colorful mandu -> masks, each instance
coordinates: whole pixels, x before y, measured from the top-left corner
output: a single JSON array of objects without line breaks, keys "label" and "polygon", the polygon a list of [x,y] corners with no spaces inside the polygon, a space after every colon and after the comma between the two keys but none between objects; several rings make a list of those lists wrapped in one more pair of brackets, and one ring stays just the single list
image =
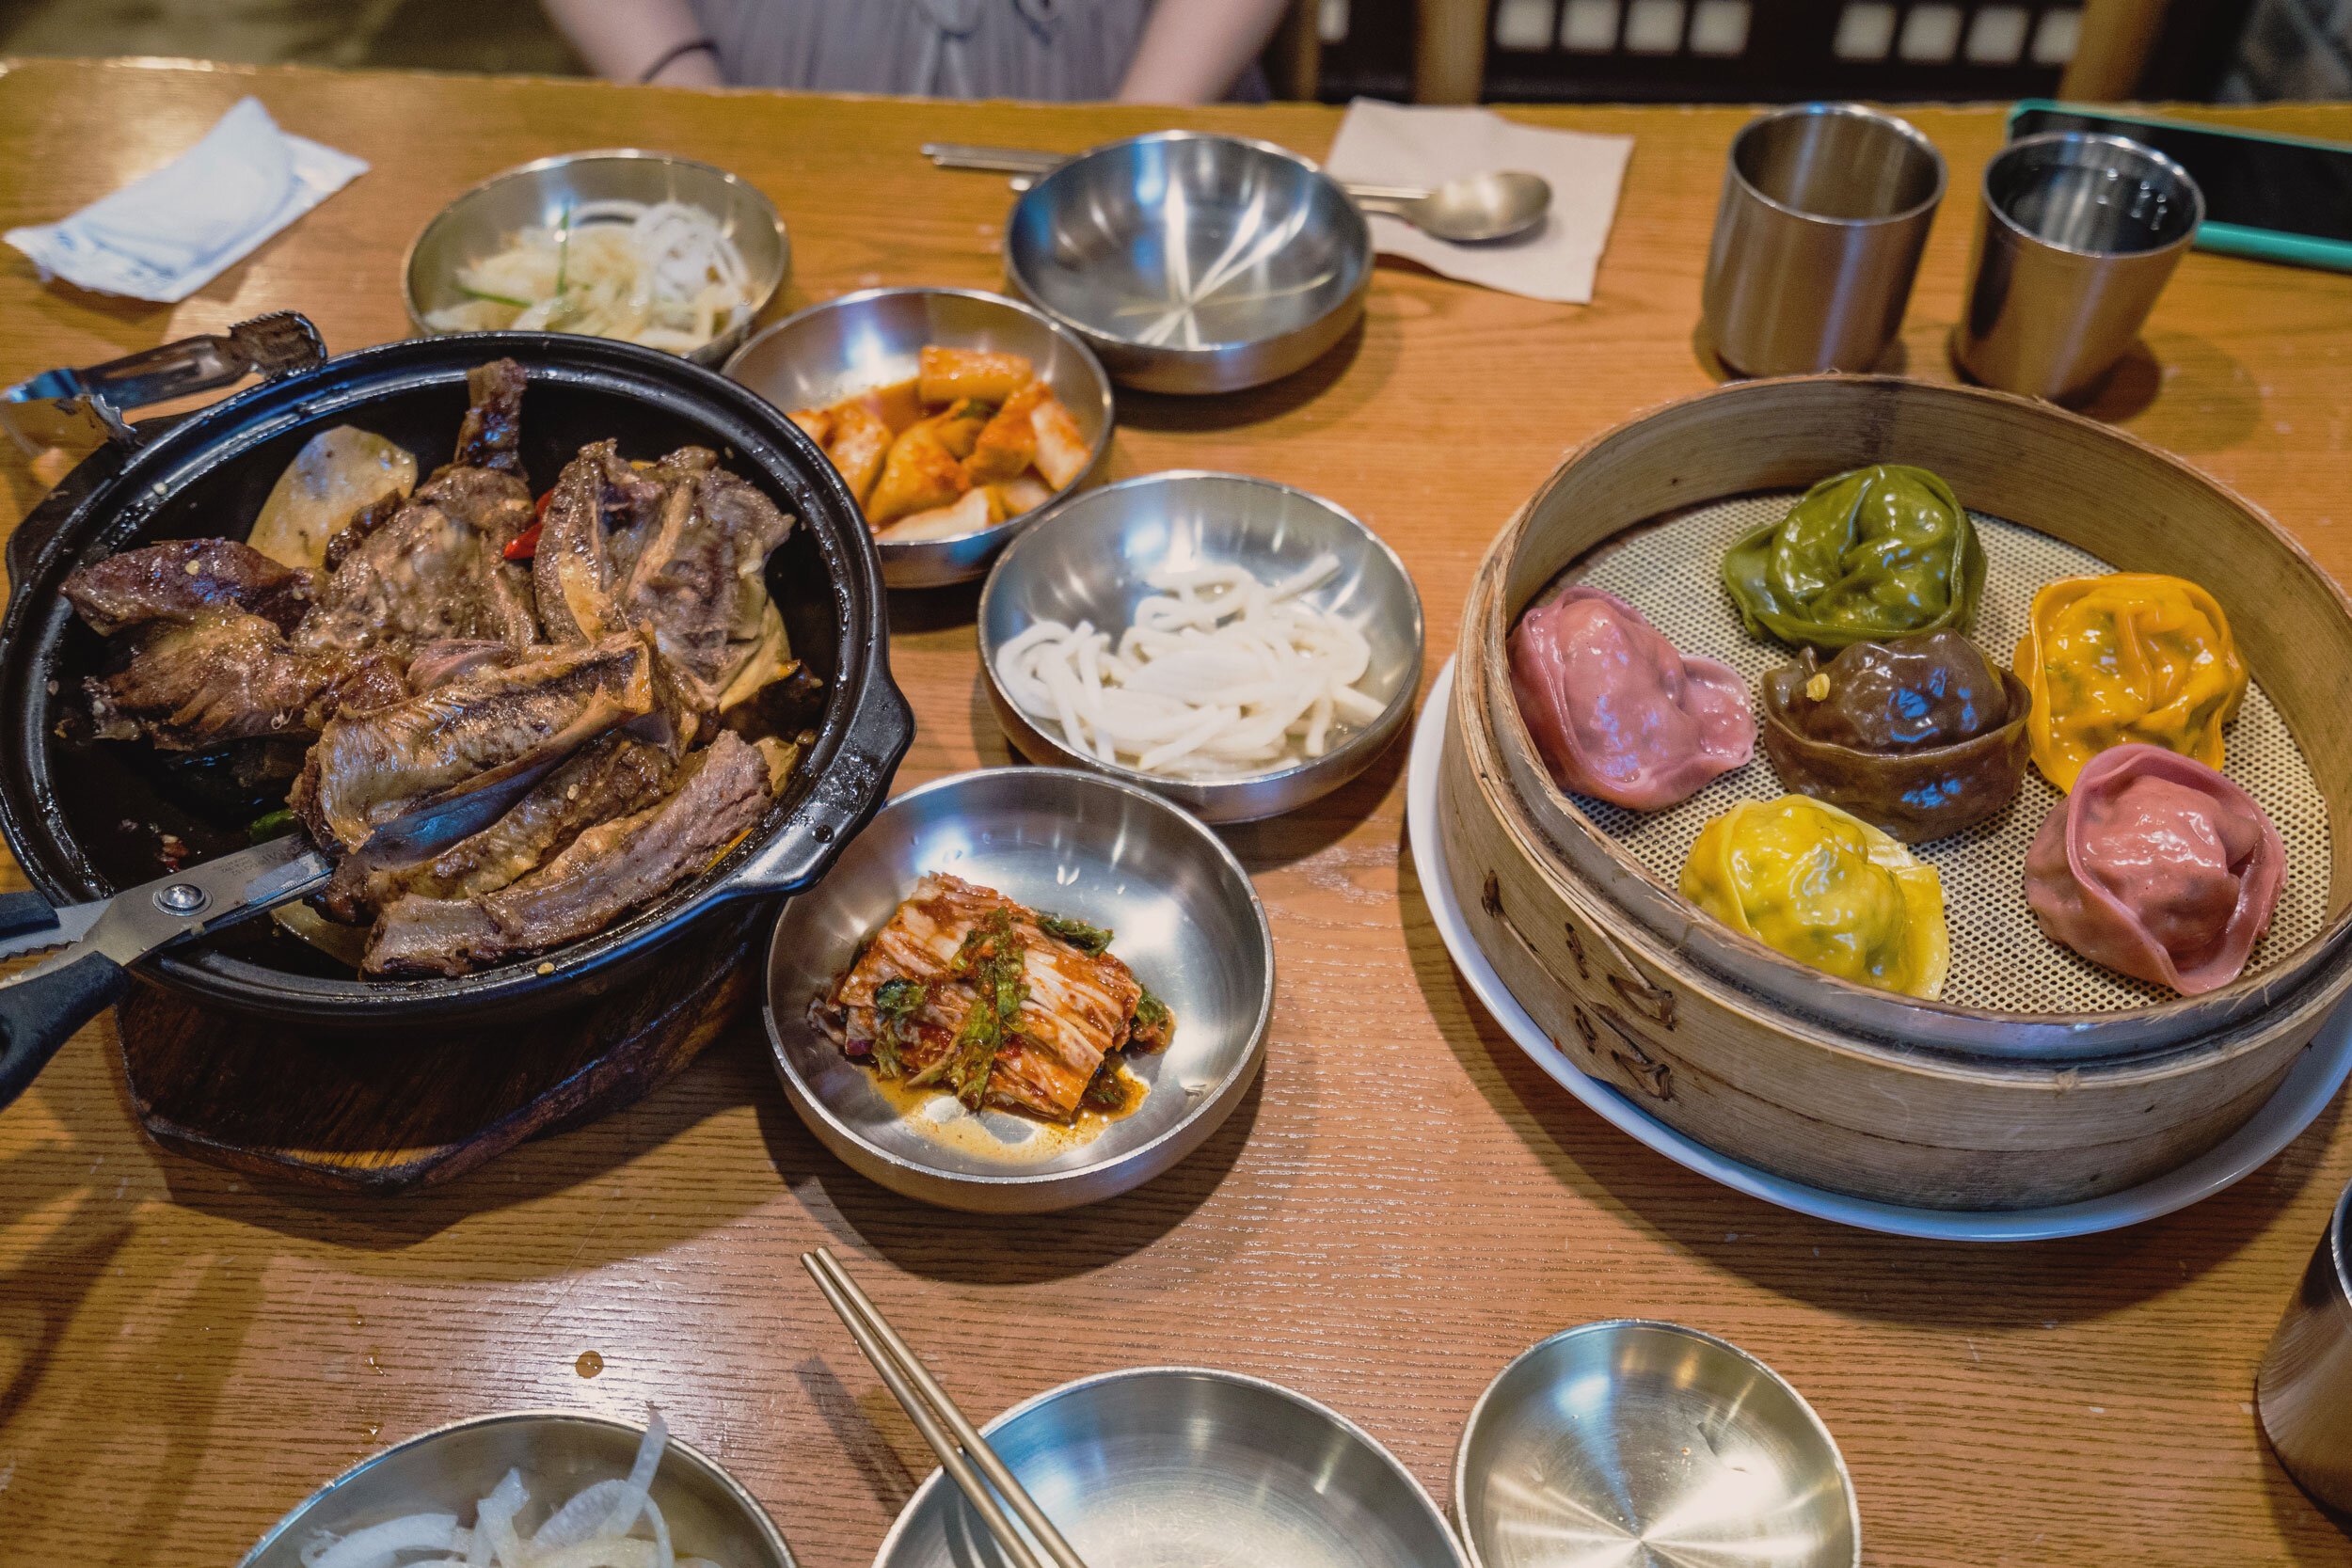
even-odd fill
[{"label": "colorful mandu", "polygon": [[1837,649],[1861,641],[1965,626],[1981,592],[1987,566],[1972,523],[1949,487],[1934,473],[1914,467],[1881,463],[1831,477],[1809,489],[1781,520],[1756,531],[1735,544],[1724,558],[1724,578],[1749,632],[1796,645]]},{"label": "colorful mandu", "polygon": [[1631,605],[1601,590],[1575,584],[1526,610],[1509,639],[1510,673],[1519,711],[1556,783],[1563,788],[1638,810],[1656,810],[1685,800],[1712,779],[1744,764],[1753,753],[1755,724],[1743,678],[1714,659],[1684,656]]},{"label": "colorful mandu", "polygon": [[1939,996],[1949,964],[1949,946],[1939,875],[1886,834],[1836,807],[1791,794],[1770,801],[1745,801],[1705,825],[1679,879],[1681,892],[1708,915],[1801,962],[1851,981],[1925,999]]},{"label": "colorful mandu", "polygon": [[2028,759],[2026,688],[1957,632],[1945,630],[1920,636],[1852,643],[1824,664],[1811,647],[1763,677],[1761,746],[1786,788],[1838,806],[1902,841],[1918,843],[1949,835],[1997,814],[2016,795]]},{"label": "colorful mandu", "polygon": [[2155,746],[2133,743],[2105,750],[2082,768],[2068,798],[2052,808],[2029,850],[2026,867],[2026,895],[2045,934],[2103,966],[2190,995],[2214,990],[2237,977],[2272,918],[2283,884],[2285,857],[2280,832],[2249,795],[2204,763]]},{"label": "colorful mandu", "polygon": [[2109,748],[2129,743],[2151,744],[2218,768],[2224,757],[2222,725],[2234,717],[2248,685],[2248,673],[2220,607],[2203,588],[2179,578],[2153,574],[2117,574],[2052,582],[2035,594],[2027,631],[2018,645],[2014,667],[2032,695],[2030,736],[2034,763],[2057,788],[2070,790],[2087,763]]}]

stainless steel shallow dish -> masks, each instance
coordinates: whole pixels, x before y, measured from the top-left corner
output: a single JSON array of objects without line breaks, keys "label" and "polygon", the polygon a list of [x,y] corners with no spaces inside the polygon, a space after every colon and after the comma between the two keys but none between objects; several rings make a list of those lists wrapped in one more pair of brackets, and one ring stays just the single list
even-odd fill
[{"label": "stainless steel shallow dish", "polygon": [[[1092,1568],[1454,1568],[1464,1560],[1440,1514],[1409,1473],[1376,1441],[1331,1409],[1277,1385],[1226,1371],[1144,1367],[1069,1383],[1015,1407],[982,1429],[990,1445]],[[903,1509],[876,1557],[876,1568],[997,1568],[1005,1560],[970,1505],[942,1473],[934,1470]]]},{"label": "stainless steel shallow dish", "polygon": [[1037,180],[1014,205],[1004,242],[1008,277],[1024,296],[1083,338],[1120,383],[1154,392],[1214,393],[1257,386],[1300,370],[1338,343],[1361,317],[1375,254],[1362,212],[1311,162],[1274,144],[1231,136],[1170,130],[1117,141],[1080,153]]},{"label": "stainless steel shallow dish", "polygon": [[741,323],[687,356],[699,363],[717,367],[743,341],[759,313],[771,302],[789,272],[789,242],[779,214],[765,195],[741,178],[707,164],[654,151],[622,149],[570,153],[541,159],[497,174],[455,198],[421,230],[404,261],[404,293],[410,323],[418,335],[437,335],[427,316],[467,299],[456,280],[457,269],[496,252],[523,228],[556,226],[576,204],[600,200],[678,201],[711,212],[739,252],[751,277],[751,308]]},{"label": "stainless steel shallow dish", "polygon": [[[462,1525],[472,1523],[472,1504],[491,1492],[509,1469],[519,1469],[531,1491],[534,1510],[516,1521],[526,1531],[536,1528],[546,1510],[596,1481],[626,1477],[644,1431],[642,1425],[559,1411],[520,1411],[469,1419],[428,1431],[380,1452],[330,1481],[285,1515],[243,1559],[239,1568],[301,1568],[303,1548],[322,1530],[341,1534],[418,1512],[455,1511]],[[787,1541],[755,1498],[716,1463],[675,1436],[670,1437],[650,1490],[668,1525],[679,1556],[697,1555],[738,1568],[797,1568]]]},{"label": "stainless steel shallow dish", "polygon": [[1583,1324],[1542,1340],[1508,1365],[1483,1394],[1464,1432],[1454,1465],[1454,1514],[1475,1568],[1621,1568],[1630,1564],[1739,1563],[1743,1568],[1854,1568],[1860,1561],[1860,1521],[1851,1479],[1832,1435],[1802,1396],[1763,1363],[1722,1339],[1672,1323],[1622,1320]]},{"label": "stainless steel shallow dish", "polygon": [[1070,411],[1090,447],[1085,470],[1041,507],[982,531],[948,539],[899,542],[877,537],[885,582],[894,587],[935,586],[977,578],[1006,543],[1060,500],[1098,480],[1107,458],[1115,423],[1110,378],[1078,336],[1035,309],[995,293],[942,288],[885,288],[855,293],[808,307],[757,335],[726,363],[723,372],[785,410],[827,405],[854,393],[914,376],[920,349],[931,345],[1023,354]]},{"label": "stainless steel shallow dish", "polygon": [[[1210,830],[1152,796],[1120,784],[1065,769],[1002,768],[951,776],[901,794],[849,846],[822,883],[787,905],[771,943],[765,1019],[787,1095],[807,1127],[850,1167],[898,1193],[948,1207],[980,1212],[1036,1212],[1068,1208],[1118,1195],[1169,1168],[1203,1142],[1235,1107],[1258,1071],[1274,993],[1274,956],[1267,920],[1246,871]],[[922,1100],[916,1116],[901,1115],[866,1068],[854,1064],[807,1021],[807,1010],[926,872],[938,870],[995,889],[1027,905],[1114,929],[1113,952],[1173,1009],[1177,1028],[1169,1048],[1129,1064],[1152,1087],[1141,1106],[1086,1139],[1008,1112],[964,1113],[945,1094]]]},{"label": "stainless steel shallow dish", "polygon": [[[1422,615],[1416,587],[1398,555],[1358,519],[1322,498],[1269,481],[1226,474],[1175,470],[1122,482],[1072,501],[1039,525],[1002,556],[983,591],[977,631],[989,696],[1000,724],[1022,753],[1034,762],[1083,768],[1153,790],[1212,823],[1252,820],[1294,810],[1340,786],[1367,768],[1405,725],[1418,689],[1423,651]],[[1010,701],[995,675],[995,652],[1039,618],[1089,622],[1114,634],[1131,623],[1136,603],[1153,592],[1145,578],[1160,565],[1236,562],[1268,579],[1294,573],[1325,552],[1339,558],[1339,572],[1304,597],[1352,625],[1372,644],[1372,661],[1360,688],[1386,705],[1377,721],[1348,735],[1321,757],[1275,771],[1234,778],[1186,780],[1146,773],[1079,752],[1032,721]]]}]

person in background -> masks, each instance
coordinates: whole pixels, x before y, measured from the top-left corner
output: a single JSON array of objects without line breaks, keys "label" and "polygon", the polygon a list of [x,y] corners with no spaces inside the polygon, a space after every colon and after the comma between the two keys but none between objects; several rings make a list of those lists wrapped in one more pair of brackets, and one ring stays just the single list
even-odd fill
[{"label": "person in background", "polygon": [[1173,103],[1265,96],[1256,59],[1287,8],[1288,0],[542,0],[550,18],[597,73],[607,79],[692,87],[741,86],[967,99],[1102,100]]}]

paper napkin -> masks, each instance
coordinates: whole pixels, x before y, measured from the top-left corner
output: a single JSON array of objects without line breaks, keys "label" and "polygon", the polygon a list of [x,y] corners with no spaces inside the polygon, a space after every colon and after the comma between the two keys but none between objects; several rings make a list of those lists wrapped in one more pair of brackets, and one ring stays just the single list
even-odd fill
[{"label": "paper napkin", "polygon": [[281,133],[259,100],[248,97],[229,110],[197,145],[169,164],[55,224],[9,230],[5,239],[33,260],[44,277],[60,277],[86,289],[160,302],[181,301],[369,167],[365,162],[316,142]]},{"label": "paper napkin", "polygon": [[1487,245],[1460,245],[1434,239],[1398,218],[1374,214],[1370,219],[1375,248],[1466,281],[1546,301],[1589,303],[1597,266],[1608,239],[1633,138],[1522,126],[1480,108],[1406,106],[1359,99],[1350,105],[1324,166],[1332,177],[1367,183],[1424,186],[1492,170],[1520,169],[1541,175],[1552,185],[1552,204],[1542,226],[1524,237]]}]

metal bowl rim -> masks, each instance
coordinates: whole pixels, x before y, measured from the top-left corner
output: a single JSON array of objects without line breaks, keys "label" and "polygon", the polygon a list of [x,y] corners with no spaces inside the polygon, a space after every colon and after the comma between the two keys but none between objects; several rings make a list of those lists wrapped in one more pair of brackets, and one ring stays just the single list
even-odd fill
[{"label": "metal bowl rim", "polygon": [[[1194,1365],[1173,1364],[1120,1369],[1081,1377],[1032,1395],[980,1425],[984,1437],[1020,1418],[1057,1400],[1114,1382],[1152,1378],[1197,1378],[1272,1394],[1319,1417],[1368,1447],[1420,1502],[1440,1536],[1453,1546],[1457,1563],[1465,1561],[1466,1537],[1453,1528],[1429,1492],[1386,1446],[1355,1421],[1321,1401],[1269,1379],[1232,1370]],[[902,1532],[928,1493],[949,1484],[942,1467],[933,1467],[903,1505],[877,1551],[874,1568],[882,1568],[899,1544]]]},{"label": "metal bowl rim", "polygon": [[[317,1487],[275,1522],[238,1561],[238,1568],[249,1568],[263,1552],[285,1537],[305,1514],[337,1491],[396,1455],[464,1430],[552,1419],[605,1427],[627,1433],[642,1441],[647,1425],[589,1412],[548,1407],[532,1407],[454,1419],[413,1434],[369,1455]],[[690,1442],[673,1433],[666,1440],[664,1452],[681,1451],[707,1470],[783,1562],[797,1568],[797,1560],[780,1528],[764,1507],[731,1472]]]},{"label": "metal bowl rim", "polygon": [[2352,1311],[2352,1180],[2346,1186],[2331,1212],[2323,1244],[2331,1254],[2337,1278],[2340,1303]]},{"label": "metal bowl rim", "polygon": [[624,147],[588,150],[548,155],[495,172],[452,197],[414,233],[404,254],[400,267],[404,305],[415,336],[452,336],[430,327],[419,305],[415,270],[418,252],[423,241],[462,204],[512,179],[595,160],[644,161],[693,168],[712,175],[747,194],[769,220],[778,243],[779,261],[775,278],[753,306],[745,321],[755,321],[780,293],[792,269],[789,231],[773,201],[753,182],[732,171],[702,160],[648,149]]},{"label": "metal bowl rim", "polygon": [[1033,527],[1086,487],[1087,480],[1100,466],[1115,433],[1116,416],[1113,382],[1092,349],[1071,326],[1030,303],[991,291],[940,286],[904,285],[863,289],[807,305],[745,339],[718,368],[721,373],[762,397],[766,395],[735,376],[737,366],[762,341],[793,326],[836,309],[892,296],[955,296],[1007,309],[1032,319],[1055,338],[1075,350],[1090,373],[1101,414],[1100,428],[1077,478],[1028,512],[966,533],[920,540],[888,541],[876,532],[873,536],[878,551],[904,553],[938,546],[963,544],[1010,531],[1019,532]]},{"label": "metal bowl rim", "polygon": [[1460,1541],[1471,1568],[1488,1568],[1479,1551],[1469,1505],[1468,1481],[1472,1441],[1486,1419],[1488,1407],[1496,1393],[1520,1366],[1556,1344],[1583,1336],[1632,1329],[1656,1330],[1701,1342],[1728,1354],[1751,1367],[1788,1395],[1825,1446],[1843,1492],[1853,1547],[1852,1564],[1860,1568],[1862,1531],[1856,1490],[1842,1450],[1825,1421],[1792,1384],[1754,1354],[1718,1336],[1667,1320],[1641,1318],[1613,1318],[1573,1325],[1541,1338],[1513,1357],[1487,1385],[1466,1419],[1455,1451],[1453,1481],[1453,1506]]},{"label": "metal bowl rim", "polygon": [[1036,723],[1029,725],[1074,770],[1081,769],[1155,793],[1171,785],[1200,791],[1204,804],[1222,794],[1310,778],[1338,768],[1343,762],[1376,753],[1392,738],[1397,721],[1417,701],[1425,657],[1425,619],[1418,586],[1398,552],[1352,512],[1312,492],[1278,481],[1216,470],[1179,468],[1141,475],[1099,487],[1041,516],[995,560],[984,582],[975,618],[982,672],[991,690],[1017,712],[997,678],[988,634],[989,610],[999,578],[1026,544],[1054,527],[1070,526],[1084,502],[1127,491],[1204,480],[1238,483],[1296,497],[1327,510],[1357,530],[1393,565],[1408,594],[1412,615],[1412,652],[1408,674],[1376,719],[1357,729],[1326,754],[1261,773],[1199,778],[1157,775],[1085,755]]},{"label": "metal bowl rim", "polygon": [[[774,996],[763,973],[762,1017],[774,1060],[796,1104],[805,1103],[833,1132],[880,1163],[946,1185],[993,1188],[1042,1187],[1075,1181],[1111,1168],[1141,1161],[1192,1126],[1200,1117],[1220,1104],[1238,1078],[1253,1072],[1269,1029],[1276,992],[1276,958],[1268,915],[1248,870],[1213,829],[1197,817],[1148,789],[1077,768],[1020,766],[976,768],[932,780],[905,791],[884,803],[859,834],[872,831],[888,813],[903,802],[973,783],[1025,775],[1047,775],[1056,783],[1117,790],[1175,818],[1182,827],[1210,846],[1223,869],[1246,891],[1255,921],[1265,978],[1247,1043],[1222,1076],[1179,1119],[1145,1144],[1115,1155],[1062,1170],[973,1174],[950,1171],[911,1160],[878,1146],[843,1122],[802,1077],[785,1046]],[[786,912],[780,910],[767,945],[766,970],[772,973],[774,945],[783,929]],[[823,887],[821,881],[786,903],[812,897]]]},{"label": "metal bowl rim", "polygon": [[[1104,141],[1073,155],[1036,181],[1017,198],[1006,226],[1005,266],[1009,277],[1035,308],[1081,338],[1147,354],[1162,361],[1182,364],[1210,364],[1236,350],[1281,342],[1311,331],[1363,293],[1375,271],[1375,254],[1369,224],[1354,198],[1313,160],[1278,143],[1244,135],[1183,129],[1165,129]],[[1343,210],[1353,217],[1352,242],[1348,246],[1351,274],[1343,301],[1306,323],[1265,336],[1236,340],[1195,348],[1152,343],[1101,330],[1065,314],[1043,300],[1020,270],[1009,236],[1022,209],[1040,197],[1054,179],[1100,154],[1142,143],[1213,141],[1236,144],[1298,166],[1336,194]]]}]

